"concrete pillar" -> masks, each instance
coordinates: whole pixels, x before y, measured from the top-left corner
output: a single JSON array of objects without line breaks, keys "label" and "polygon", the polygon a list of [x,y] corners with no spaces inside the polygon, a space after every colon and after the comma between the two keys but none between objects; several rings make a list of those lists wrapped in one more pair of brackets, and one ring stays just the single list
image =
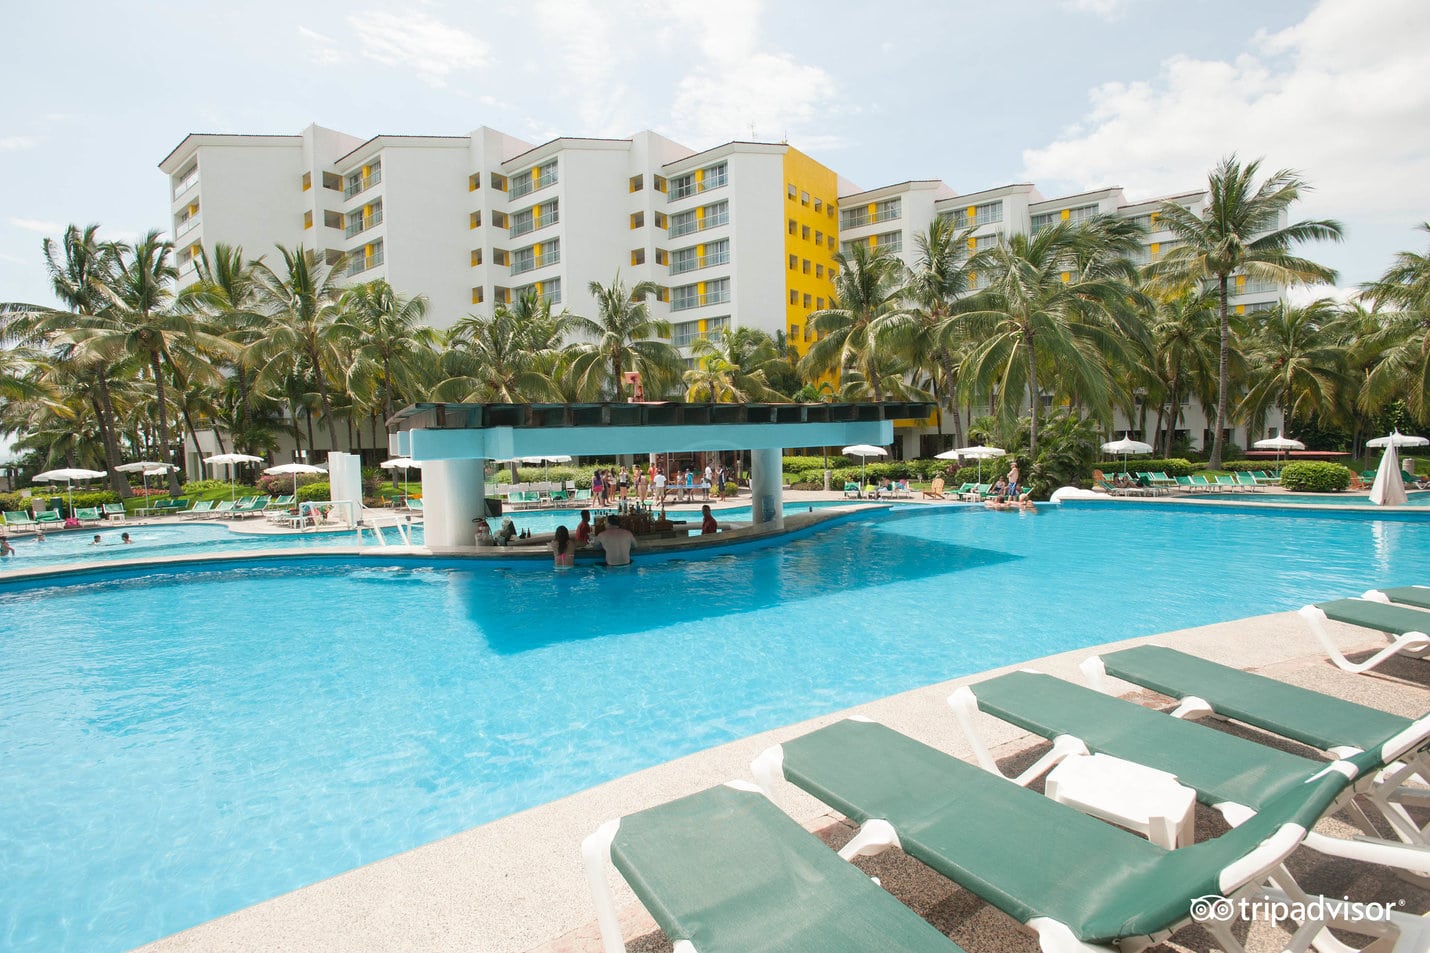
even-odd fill
[{"label": "concrete pillar", "polygon": [[330,488],[329,499],[335,502],[347,502],[349,506],[338,508],[343,519],[350,518],[354,524],[362,519],[363,506],[362,495],[361,458],[355,454],[333,451],[327,453],[327,460]]},{"label": "concrete pillar", "polygon": [[782,448],[751,450],[751,518],[754,525],[773,530],[783,530],[782,501]]},{"label": "concrete pillar", "polygon": [[426,545],[431,547],[475,546],[475,527],[472,521],[484,512],[484,467],[481,459],[423,461],[422,472],[424,533]]}]

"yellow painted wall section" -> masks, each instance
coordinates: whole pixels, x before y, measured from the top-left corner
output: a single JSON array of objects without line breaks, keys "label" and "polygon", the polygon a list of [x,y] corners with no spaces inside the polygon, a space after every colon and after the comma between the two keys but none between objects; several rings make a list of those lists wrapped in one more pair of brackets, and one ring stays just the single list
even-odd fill
[{"label": "yellow painted wall section", "polygon": [[1070,209],[1065,209],[1060,212],[1060,217],[1062,221],[1068,221],[1070,218]]},{"label": "yellow painted wall section", "polygon": [[[789,344],[802,356],[807,350],[806,332],[809,309],[802,304],[806,295],[828,301],[833,298],[834,256],[838,248],[838,215],[828,216],[826,209],[837,208],[838,180],[834,171],[792,147],[787,147],[783,159],[783,181],[779,186],[786,214],[781,217],[781,223],[794,219],[797,226],[793,235],[786,229],[783,261],[787,262],[791,256],[811,262],[811,270],[807,275],[800,269],[784,269],[786,284],[784,292],[786,315],[785,328]],[[818,231],[834,239],[833,249],[826,243],[816,244],[812,237]],[[814,264],[824,264],[824,277],[815,277]],[[807,193],[812,201],[807,205],[801,203],[800,196]],[[823,200],[821,210],[815,211],[813,199]],[[795,188],[795,197],[788,198],[788,187],[791,183]],[[794,303],[790,303],[790,291],[797,292]],[[811,238],[801,237],[807,230]]]}]

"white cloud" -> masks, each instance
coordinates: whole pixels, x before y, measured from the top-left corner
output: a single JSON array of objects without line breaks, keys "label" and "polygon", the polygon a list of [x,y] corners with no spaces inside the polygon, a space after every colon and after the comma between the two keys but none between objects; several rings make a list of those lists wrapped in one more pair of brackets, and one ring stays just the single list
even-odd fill
[{"label": "white cloud", "polygon": [[309,51],[309,58],[315,63],[321,66],[330,66],[347,62],[352,59],[351,55],[341,48],[340,44],[334,39],[303,26],[298,26],[298,34],[308,43]]},{"label": "white cloud", "polygon": [[1091,91],[1092,109],[1083,121],[1050,145],[1024,152],[1025,174],[1033,181],[1056,181],[1078,189],[1121,184],[1133,199],[1162,194],[1205,181],[1206,173],[1224,155],[1237,151],[1244,159],[1264,156],[1263,170],[1293,167],[1318,189],[1304,202],[1303,215],[1346,217],[1351,213],[1373,223],[1419,218],[1430,204],[1430,63],[1422,51],[1430,37],[1430,5],[1418,0],[1384,0],[1368,4],[1350,0],[1323,0],[1298,24],[1274,34],[1257,34],[1248,50],[1233,61],[1201,60],[1178,54],[1166,59],[1156,80],[1106,84]]},{"label": "white cloud", "polygon": [[[649,27],[644,26],[646,16],[660,16],[639,2],[598,3],[591,0],[538,0],[534,8],[534,21],[543,24],[536,82],[544,82],[547,76],[554,76],[554,93],[575,111],[580,129],[575,134],[602,137],[618,137],[632,132],[632,126],[642,126],[640,106],[624,78],[635,73],[631,60],[650,47]],[[570,128],[557,133],[548,126],[537,138],[574,134]],[[529,129],[545,125],[539,120],[529,125]]]},{"label": "white cloud", "polygon": [[406,10],[400,14],[367,11],[348,16],[347,22],[357,35],[362,55],[385,65],[410,67],[420,81],[434,87],[444,87],[452,74],[481,68],[490,62],[490,50],[485,42],[472,34],[421,12]]},{"label": "white cloud", "polygon": [[0,152],[11,151],[18,151],[32,148],[39,144],[38,138],[27,136],[0,136]]},{"label": "white cloud", "polygon": [[815,130],[825,125],[839,98],[837,84],[828,71],[783,51],[766,47],[760,30],[761,0],[728,0],[728,15],[713,19],[699,6],[672,7],[668,14],[687,28],[681,32],[697,38],[705,62],[697,62],[677,82],[672,111],[676,131],[700,142],[756,138],[762,141],[796,137],[805,149],[834,148],[837,139],[819,135]]},{"label": "white cloud", "polygon": [[63,232],[66,226],[60,223],[13,216],[7,219],[10,225],[24,230],[46,234],[57,235]]}]

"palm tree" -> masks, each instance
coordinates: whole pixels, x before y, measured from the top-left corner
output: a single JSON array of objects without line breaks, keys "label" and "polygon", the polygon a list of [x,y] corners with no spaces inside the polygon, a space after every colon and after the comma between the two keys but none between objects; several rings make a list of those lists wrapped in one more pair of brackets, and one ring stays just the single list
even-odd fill
[{"label": "palm tree", "polygon": [[512,310],[500,305],[489,319],[469,314],[450,329],[447,338],[449,346],[439,359],[441,379],[433,390],[434,398],[445,401],[522,403],[541,399],[551,392],[550,384],[538,361],[546,349],[535,347],[531,327],[520,320]]},{"label": "palm tree", "polygon": [[357,360],[353,366],[366,365],[376,369],[377,384],[383,394],[385,419],[390,419],[396,411],[394,395],[415,395],[424,365],[418,352],[437,348],[440,335],[422,323],[426,315],[427,299],[420,295],[408,298],[397,293],[386,280],[379,279],[350,288],[341,299],[342,314],[335,323],[335,332],[348,337]]},{"label": "palm tree", "polygon": [[1240,414],[1243,418],[1260,416],[1268,406],[1278,406],[1282,413],[1283,433],[1294,418],[1306,419],[1315,414],[1334,414],[1336,397],[1346,374],[1345,350],[1332,336],[1338,316],[1338,305],[1329,298],[1321,298],[1303,306],[1280,305],[1265,314],[1252,333],[1247,363],[1255,370],[1251,386],[1243,399]]},{"label": "palm tree", "polygon": [[1170,457],[1184,397],[1191,393],[1207,404],[1216,378],[1217,330],[1214,300],[1210,293],[1187,293],[1155,299],[1150,330],[1153,341],[1153,369],[1165,388],[1168,406],[1164,451],[1164,457]]},{"label": "palm tree", "polygon": [[[970,292],[969,245],[974,228],[958,230],[949,216],[939,216],[932,221],[926,233],[916,236],[918,254],[904,292],[914,306],[906,310],[894,310],[881,317],[874,328],[877,347],[895,350],[929,380],[935,399],[942,404],[952,401],[955,445],[962,445],[962,423],[956,400],[958,372],[964,346],[950,320]],[[942,432],[942,417],[940,413],[939,426]]]},{"label": "palm tree", "polygon": [[[1402,396],[1410,413],[1421,425],[1430,425],[1430,255],[1402,251],[1397,253],[1393,264],[1380,278],[1364,287],[1363,295],[1375,305],[1382,323],[1380,331],[1372,336],[1371,342],[1380,352],[1380,358],[1366,378],[1362,393],[1362,404],[1367,407],[1382,406],[1396,395]],[[1430,233],[1430,221],[1418,227]]]},{"label": "palm tree", "polygon": [[1029,455],[1036,458],[1039,410],[1043,383],[1055,375],[1040,377],[1039,364],[1056,369],[1056,378],[1063,392],[1106,414],[1110,408],[1111,377],[1108,362],[1122,357],[1127,339],[1145,332],[1128,305],[1133,268],[1128,257],[1140,244],[1140,229],[1129,221],[1103,216],[1076,223],[1061,222],[1030,235],[1014,234],[975,256],[971,264],[984,284],[970,310],[954,317],[952,324],[974,342],[965,366],[969,386],[981,386],[995,393],[1005,415],[1014,417],[1025,399],[1030,407]]},{"label": "palm tree", "polygon": [[259,386],[276,390],[284,381],[305,375],[314,385],[333,449],[339,447],[330,382],[343,378],[338,336],[333,329],[341,313],[340,302],[344,290],[338,285],[336,269],[324,263],[316,253],[301,246],[294,250],[278,245],[284,268],[282,275],[260,260],[255,266],[258,305],[270,322],[264,337],[257,344]]},{"label": "palm tree", "polygon": [[123,499],[133,495],[126,478],[113,469],[122,463],[118,434],[118,419],[111,394],[112,375],[109,363],[96,355],[78,352],[71,332],[80,327],[93,327],[99,323],[99,312],[108,305],[104,291],[118,263],[118,245],[99,241],[97,223],[83,227],[68,225],[60,241],[45,238],[42,245],[52,289],[64,308],[18,303],[0,304],[0,314],[6,339],[31,346],[48,357],[42,370],[56,370],[55,365],[70,365],[66,380],[87,392],[103,449],[109,484]]},{"label": "palm tree", "polygon": [[1309,186],[1293,170],[1278,170],[1258,186],[1255,182],[1261,159],[1242,165],[1234,154],[1222,160],[1208,178],[1208,207],[1202,216],[1175,202],[1163,202],[1159,213],[1161,225],[1175,236],[1178,244],[1148,268],[1148,275],[1161,287],[1172,290],[1189,288],[1211,280],[1217,290],[1220,331],[1217,409],[1209,468],[1221,467],[1229,402],[1231,331],[1228,316],[1228,280],[1233,273],[1284,284],[1335,280],[1336,271],[1290,253],[1302,241],[1329,239],[1339,241],[1344,233],[1341,224],[1332,220],[1308,220],[1282,226],[1289,208]]},{"label": "palm tree", "polygon": [[679,354],[666,340],[673,333],[670,322],[651,317],[645,301],[658,291],[653,281],[641,281],[628,290],[617,275],[609,287],[593,280],[587,287],[598,304],[597,318],[572,317],[572,329],[594,340],[575,346],[577,360],[585,376],[602,382],[610,394],[623,394],[624,374],[629,371],[640,372],[646,393],[663,394],[679,379],[685,368]]},{"label": "palm tree", "polygon": [[697,339],[691,347],[696,366],[684,373],[688,400],[698,400],[702,390],[712,403],[727,399],[732,402],[781,400],[781,395],[770,386],[769,374],[785,361],[773,338],[764,331],[742,326],[733,331]]},{"label": "palm tree", "polygon": [[[130,354],[146,362],[155,390],[155,406],[160,450],[177,467],[168,472],[169,491],[176,496],[180,491],[178,474],[183,462],[177,448],[170,440],[167,387],[170,375],[176,376],[181,392],[195,375],[217,382],[219,375],[205,354],[235,353],[230,343],[205,331],[195,313],[174,307],[172,285],[178,274],[170,261],[173,244],[161,238],[158,231],[151,231],[132,247],[120,246],[119,266],[102,289],[110,305],[101,315],[105,323],[80,337],[80,344],[111,360]],[[178,404],[187,418],[186,402],[181,399]]]},{"label": "palm tree", "polygon": [[883,390],[878,369],[874,325],[902,311],[903,279],[904,266],[898,258],[872,250],[862,243],[854,243],[849,250],[834,255],[837,271],[834,282],[834,299],[828,308],[812,312],[806,321],[817,336],[801,362],[801,370],[809,379],[825,373],[858,371],[874,401],[883,401]]}]

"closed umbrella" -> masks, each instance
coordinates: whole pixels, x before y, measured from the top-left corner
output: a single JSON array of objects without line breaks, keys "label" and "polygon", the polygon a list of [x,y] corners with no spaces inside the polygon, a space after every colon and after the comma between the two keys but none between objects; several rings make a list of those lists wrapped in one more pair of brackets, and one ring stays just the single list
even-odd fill
[{"label": "closed umbrella", "polygon": [[292,474],[294,482],[293,486],[294,498],[297,494],[297,475],[302,474],[314,474],[328,472],[319,466],[295,462],[267,468],[263,472],[272,475],[279,475]]},{"label": "closed umbrella", "polygon": [[1369,496],[1370,503],[1378,505],[1402,505],[1408,501],[1401,472],[1396,443],[1392,440],[1386,447]]},{"label": "closed umbrella", "polygon": [[861,458],[861,472],[860,489],[861,495],[863,490],[866,458],[872,456],[885,456],[888,452],[882,448],[869,445],[852,445],[843,448],[841,452],[846,455],[855,455]]},{"label": "closed umbrella", "polygon": [[1133,440],[1127,436],[1120,440],[1103,443],[1100,448],[1105,452],[1122,455],[1124,472],[1127,466],[1126,459],[1129,455],[1151,454],[1154,449],[1147,443]]},{"label": "closed umbrella", "polygon": [[105,477],[104,471],[98,471],[80,468],[63,468],[38,474],[32,479],[36,481],[51,482],[65,481],[67,485],[67,492],[70,514],[73,515],[72,488],[72,481],[77,480],[89,480]]},{"label": "closed umbrella", "polygon": [[216,466],[230,466],[230,475],[231,501],[235,498],[234,475],[232,468],[235,464],[248,463],[263,463],[263,458],[250,455],[235,453],[228,453],[212,456],[204,459],[204,463]]},{"label": "closed umbrella", "polygon": [[939,459],[952,460],[960,460],[965,457],[974,459],[978,461],[978,482],[981,483],[981,462],[985,459],[992,459],[1006,455],[1006,450],[989,446],[971,446],[942,452],[935,457]]}]

